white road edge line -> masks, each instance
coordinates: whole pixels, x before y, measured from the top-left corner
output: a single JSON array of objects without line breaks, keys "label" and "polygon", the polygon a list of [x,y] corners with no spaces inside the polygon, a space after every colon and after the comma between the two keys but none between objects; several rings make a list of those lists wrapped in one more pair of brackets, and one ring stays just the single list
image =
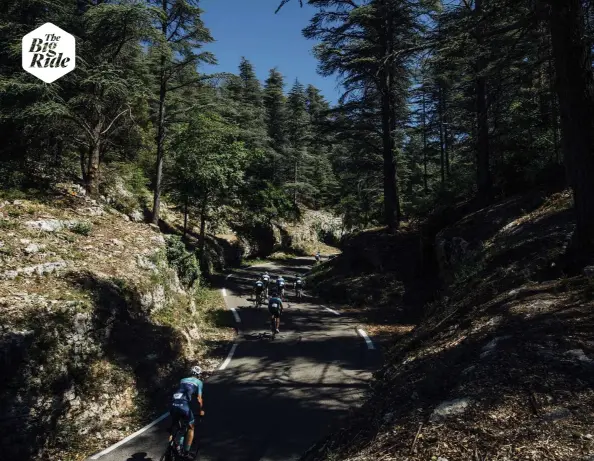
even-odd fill
[{"label": "white road edge line", "polygon": [[234,343],[227,357],[220,367],[219,366],[219,370],[224,370],[229,364],[237,347],[238,343]]},{"label": "white road edge line", "polygon": [[[156,425],[169,416],[169,412],[166,412],[154,421],[118,442],[102,451],[90,457],[91,460],[96,460],[107,454]],[[238,343],[235,342],[232,346],[227,357],[218,370],[224,370],[229,365],[237,347]],[[242,322],[235,308],[231,308],[231,310],[237,323]],[[228,296],[224,287],[222,290],[223,296]],[[228,279],[232,274],[229,274],[226,279]]]},{"label": "white road edge line", "polygon": [[89,459],[96,460],[112,451],[132,439],[146,431],[154,426],[169,416],[169,412],[167,412],[146,426],[137,431],[123,439],[121,441],[94,455]]},{"label": "white road edge line", "polygon": [[327,307],[325,307],[325,311],[326,310],[338,316],[342,315],[338,312],[334,310]]},{"label": "white road edge line", "polygon": [[230,309],[232,312],[236,322],[239,323],[241,323],[241,318],[240,318],[238,313],[236,309],[237,308],[230,308]]},{"label": "white road edge line", "polygon": [[367,334],[363,329],[359,328],[358,327],[357,331],[360,336],[364,339],[367,345],[368,349],[373,350],[375,349],[375,347],[373,343]]}]

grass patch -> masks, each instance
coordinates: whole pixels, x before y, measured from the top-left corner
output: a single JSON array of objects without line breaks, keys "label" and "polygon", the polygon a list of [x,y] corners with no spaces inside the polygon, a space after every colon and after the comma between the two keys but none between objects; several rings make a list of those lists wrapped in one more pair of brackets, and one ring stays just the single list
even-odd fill
[{"label": "grass patch", "polygon": [[273,260],[280,261],[292,260],[294,257],[294,255],[289,254],[282,252],[276,252],[269,256],[269,259]]},{"label": "grass patch", "polygon": [[15,222],[10,220],[2,219],[0,219],[0,229],[7,230],[12,230],[17,228],[18,226],[19,225]]},{"label": "grass patch", "polygon": [[91,222],[85,221],[80,221],[76,223],[69,229],[73,232],[80,235],[87,236],[91,234],[93,226]]},{"label": "grass patch", "polygon": [[243,265],[249,267],[261,265],[266,264],[270,261],[260,258],[254,258],[252,259],[248,259],[243,261]]}]

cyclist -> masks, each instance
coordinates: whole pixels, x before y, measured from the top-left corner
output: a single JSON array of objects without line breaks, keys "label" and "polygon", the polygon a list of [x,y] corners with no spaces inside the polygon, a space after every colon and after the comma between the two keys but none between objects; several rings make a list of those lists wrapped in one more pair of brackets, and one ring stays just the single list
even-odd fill
[{"label": "cyclist", "polygon": [[264,283],[261,279],[257,280],[254,286],[254,292],[256,301],[256,305],[259,306],[260,303],[262,298],[262,294],[264,290]]},{"label": "cyclist", "polygon": [[305,285],[305,283],[302,279],[301,277],[297,277],[297,278],[294,283],[294,287],[296,296],[297,298],[301,298],[303,295],[303,289]]},{"label": "cyclist", "polygon": [[269,285],[270,279],[270,277],[267,271],[262,275],[262,280],[264,284],[265,294],[267,298]]},{"label": "cyclist", "polygon": [[271,323],[276,333],[279,333],[280,319],[283,310],[283,306],[282,299],[278,295],[277,289],[273,288],[270,299],[269,300],[268,307],[271,317]]},{"label": "cyclist", "polygon": [[319,263],[321,258],[321,255],[319,250],[318,250],[315,256],[316,262]]},{"label": "cyclist", "polygon": [[193,366],[190,371],[190,377],[184,378],[180,381],[178,388],[174,394],[170,412],[172,423],[169,441],[173,436],[173,429],[177,424],[179,420],[184,420],[188,422],[188,429],[185,438],[185,443],[183,448],[185,455],[188,459],[193,459],[190,452],[194,436],[194,430],[195,420],[190,405],[193,395],[195,395],[199,406],[199,415],[204,417],[202,392],[203,388],[203,383],[201,379],[202,369],[198,366]]},{"label": "cyclist", "polygon": [[284,296],[284,291],[285,281],[282,275],[278,277],[276,281],[276,287],[280,296],[281,300]]}]

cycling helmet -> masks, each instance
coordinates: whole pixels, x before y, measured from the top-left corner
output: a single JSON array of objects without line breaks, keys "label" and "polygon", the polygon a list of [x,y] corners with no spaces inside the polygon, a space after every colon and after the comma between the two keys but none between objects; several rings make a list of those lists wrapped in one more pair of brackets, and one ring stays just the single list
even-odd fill
[{"label": "cycling helmet", "polygon": [[202,370],[200,366],[193,366],[191,369],[191,375],[195,376],[199,376],[202,374]]}]

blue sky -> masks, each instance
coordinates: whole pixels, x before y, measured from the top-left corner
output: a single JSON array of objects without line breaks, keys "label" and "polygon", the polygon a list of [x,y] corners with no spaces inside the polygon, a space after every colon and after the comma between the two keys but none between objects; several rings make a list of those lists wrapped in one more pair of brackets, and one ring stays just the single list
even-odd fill
[{"label": "blue sky", "polygon": [[336,102],[340,94],[334,77],[324,78],[316,73],[317,61],[310,51],[316,42],[304,38],[301,32],[315,12],[313,8],[306,5],[300,9],[298,0],[293,0],[283,7],[276,16],[274,12],[280,0],[202,0],[199,5],[204,11],[203,20],[216,42],[206,46],[205,49],[214,53],[218,61],[218,66],[202,66],[202,72],[237,72],[241,56],[245,56],[254,66],[259,79],[263,82],[267,78],[268,70],[276,66],[285,77],[286,91],[291,87],[296,78],[305,85],[312,84],[320,89],[328,101]]}]

